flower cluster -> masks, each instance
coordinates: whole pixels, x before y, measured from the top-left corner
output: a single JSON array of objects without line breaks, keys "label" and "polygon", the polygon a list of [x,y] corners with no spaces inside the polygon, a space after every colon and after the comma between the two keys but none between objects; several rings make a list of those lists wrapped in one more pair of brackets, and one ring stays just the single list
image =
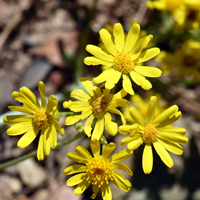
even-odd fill
[{"label": "flower cluster", "polygon": [[[136,22],[132,25],[126,37],[121,23],[116,23],[113,28],[113,34],[110,34],[105,28],[101,29],[99,33],[105,49],[105,51],[98,47],[90,44],[86,46],[86,50],[94,56],[85,57],[84,62],[87,65],[102,65],[105,67],[103,72],[92,80],[86,77],[80,79],[84,89],[76,89],[72,91],[70,96],[76,100],[64,101],[63,107],[70,110],[74,114],[66,117],[65,125],[72,125],[82,120],[86,119],[84,127],[84,132],[90,139],[91,155],[88,150],[81,146],[76,146],[76,153],[70,152],[68,158],[81,164],[75,164],[66,168],[63,174],[68,175],[76,174],[67,180],[66,184],[69,186],[75,186],[74,193],[80,196],[91,184],[93,191],[92,200],[96,197],[100,188],[104,200],[112,200],[112,193],[108,182],[111,181],[121,189],[126,192],[131,188],[131,183],[115,169],[125,171],[130,175],[134,175],[127,165],[120,162],[130,157],[139,146],[145,143],[142,162],[143,170],[146,175],[152,172],[153,162],[152,144],[164,163],[169,167],[173,167],[173,161],[168,152],[169,151],[180,156],[183,152],[183,148],[178,144],[185,144],[189,141],[184,135],[187,131],[183,128],[170,126],[182,116],[176,104],[166,109],[166,105],[158,107],[158,98],[155,96],[148,97],[145,103],[141,103],[143,99],[133,91],[132,81],[146,90],[152,89],[152,84],[146,77],[160,77],[162,72],[158,67],[144,66],[140,64],[157,56],[160,52],[159,48],[151,47],[151,49],[149,44],[153,38],[152,34],[141,38],[140,27]],[[42,160],[51,153],[49,149],[57,147],[57,131],[64,136],[64,129],[61,129],[59,122],[60,115],[57,109],[58,102],[53,95],[49,96],[48,102],[46,105],[45,90],[44,83],[40,81],[38,87],[41,98],[41,107],[36,97],[28,88],[22,87],[19,92],[13,92],[12,97],[16,100],[23,104],[23,106],[8,106],[12,110],[25,113],[25,115],[13,115],[4,117],[4,122],[12,126],[7,130],[7,134],[12,136],[24,134],[20,139],[17,145],[21,148],[28,146],[40,133],[37,155],[38,160]],[[117,146],[112,142],[107,144],[107,139],[106,130],[111,137],[116,135],[118,131],[122,134],[129,134],[131,135],[121,140],[121,145],[128,145],[126,148],[110,156]],[[130,102],[124,98],[127,94],[131,95],[131,99],[138,105],[139,111],[135,106],[130,106]],[[120,111],[120,107],[126,109],[124,114]],[[117,91],[116,84],[123,89]],[[178,1],[173,7],[178,7],[178,2],[182,3]],[[171,6],[167,5],[169,10],[173,10]],[[122,78],[122,87],[119,83]]]}]

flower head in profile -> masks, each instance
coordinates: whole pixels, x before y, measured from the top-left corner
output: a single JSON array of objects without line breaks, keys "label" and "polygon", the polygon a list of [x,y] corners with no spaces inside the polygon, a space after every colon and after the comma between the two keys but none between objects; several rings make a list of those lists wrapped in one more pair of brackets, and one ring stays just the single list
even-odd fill
[{"label": "flower head in profile", "polygon": [[178,144],[185,144],[188,142],[188,138],[184,136],[187,131],[183,128],[168,126],[178,120],[181,116],[181,113],[176,105],[172,106],[164,111],[155,118],[154,117],[157,105],[157,100],[156,96],[152,96],[150,100],[147,112],[147,124],[141,115],[138,109],[134,107],[131,107],[129,112],[132,120],[135,124],[131,125],[119,126],[119,132],[123,134],[131,133],[131,135],[121,140],[121,145],[127,145],[128,149],[131,151],[137,148],[145,142],[145,145],[143,153],[142,164],[144,173],[148,174],[152,172],[153,163],[152,144],[157,152],[161,159],[170,169],[173,165],[173,161],[169,154],[167,150],[175,154],[180,155],[183,153],[183,148]]},{"label": "flower head in profile", "polygon": [[[148,92],[144,98],[137,94],[131,96],[131,102],[140,112],[143,118],[145,119],[147,118],[147,114],[148,106],[151,95],[150,91],[149,94]],[[158,116],[160,113],[164,111],[167,105],[167,103],[162,99],[160,94],[156,94],[156,96],[158,100],[158,106],[155,112],[154,117],[154,118]],[[129,108],[124,108],[124,112],[123,113],[125,117],[128,121],[132,121],[132,119],[129,113]]]},{"label": "flower head in profile", "polygon": [[71,125],[81,120],[88,118],[84,126],[84,130],[87,136],[90,137],[92,129],[91,126],[94,120],[97,116],[97,120],[92,134],[92,138],[99,140],[104,130],[104,125],[109,134],[113,136],[117,134],[118,128],[117,123],[113,122],[110,113],[114,113],[120,116],[123,124],[126,124],[126,120],[120,111],[115,107],[129,107],[129,102],[123,98],[127,93],[123,89],[116,94],[110,94],[110,90],[95,86],[94,85],[91,79],[87,78],[81,78],[81,82],[84,87],[88,93],[85,92],[81,89],[76,89],[72,91],[70,96],[77,99],[77,101],[65,101],[62,106],[71,110],[75,112],[83,112],[79,115],[76,115],[67,117],[65,123],[67,125]]},{"label": "flower head in profile", "polygon": [[104,65],[107,69],[104,71],[97,77],[93,79],[95,83],[100,83],[105,82],[105,89],[112,89],[118,82],[121,77],[124,78],[122,84],[125,91],[133,96],[134,92],[132,88],[132,84],[130,78],[138,85],[144,89],[148,90],[152,87],[151,83],[144,77],[159,77],[162,73],[160,69],[152,67],[135,65],[138,63],[141,63],[147,61],[156,56],[160,52],[159,48],[152,48],[145,50],[152,39],[152,35],[149,35],[139,40],[138,39],[140,32],[140,28],[139,24],[135,23],[132,25],[125,40],[123,27],[120,23],[116,23],[113,29],[114,41],[113,41],[110,33],[104,28],[100,30],[100,36],[109,54],[105,52],[100,48],[96,46],[92,45],[87,45],[86,50],[95,56],[86,57],[83,62],[87,65]]},{"label": "flower head in profile", "polygon": [[73,186],[77,185],[74,190],[74,194],[78,195],[82,194],[92,183],[93,191],[93,195],[90,197],[93,199],[96,197],[100,187],[101,189],[102,196],[104,200],[112,200],[112,193],[109,185],[109,181],[111,181],[121,189],[126,192],[128,192],[131,186],[131,184],[125,177],[114,169],[119,169],[124,171],[131,175],[132,175],[132,171],[124,164],[119,162],[126,159],[131,156],[133,152],[130,152],[125,149],[115,154],[108,158],[113,151],[116,147],[116,144],[112,143],[107,144],[102,152],[102,155],[100,155],[100,144],[96,139],[92,139],[90,143],[91,148],[93,155],[93,157],[84,147],[80,146],[76,147],[76,153],[69,152],[68,157],[73,161],[81,163],[70,166],[64,170],[64,174],[67,175],[78,173],[67,180],[66,184],[69,186]]},{"label": "flower head in profile", "polygon": [[200,61],[199,63],[200,57],[200,42],[196,41],[190,39],[186,41],[173,53],[174,54],[163,51],[161,53],[156,59],[158,62],[162,63],[161,67],[163,70],[164,74],[169,75],[169,74],[175,78],[189,77],[193,77],[196,79],[200,80]]},{"label": "flower head in profile", "polygon": [[24,134],[20,139],[17,144],[18,147],[23,148],[27,146],[36,138],[38,134],[40,134],[37,155],[38,160],[43,160],[45,156],[51,155],[50,154],[51,147],[54,148],[57,146],[57,129],[61,135],[64,135],[64,129],[61,128],[58,122],[59,118],[59,114],[57,108],[58,103],[56,98],[52,95],[49,96],[48,104],[46,106],[46,99],[44,94],[46,90],[44,84],[41,80],[38,84],[38,88],[40,93],[42,105],[40,106],[38,100],[31,90],[26,87],[20,88],[20,92],[14,91],[11,96],[16,100],[23,104],[23,107],[19,106],[9,106],[10,111],[11,110],[25,113],[25,115],[9,115],[4,117],[4,121],[6,124],[13,125],[7,130],[7,134],[13,136],[20,135]]}]

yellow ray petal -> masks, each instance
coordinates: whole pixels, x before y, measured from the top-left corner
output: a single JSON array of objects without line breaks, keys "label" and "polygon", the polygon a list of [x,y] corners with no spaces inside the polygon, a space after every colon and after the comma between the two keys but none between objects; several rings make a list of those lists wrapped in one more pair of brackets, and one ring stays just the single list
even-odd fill
[{"label": "yellow ray petal", "polygon": [[44,150],[44,131],[41,131],[38,145],[37,155],[37,159],[40,161],[44,160],[45,155]]},{"label": "yellow ray petal", "polygon": [[115,107],[113,108],[120,107],[129,107],[130,106],[130,102],[128,100],[124,99],[115,99],[117,100],[112,100],[110,104],[110,107]]},{"label": "yellow ray petal", "polygon": [[17,144],[18,147],[22,148],[27,147],[30,143],[34,142],[33,141],[36,137],[39,131],[40,130],[32,129],[30,130],[21,137]]},{"label": "yellow ray petal", "polygon": [[146,66],[135,66],[134,69],[135,71],[143,76],[148,77],[160,77],[162,73],[163,72],[159,69],[154,67]]},{"label": "yellow ray petal", "polygon": [[96,83],[101,83],[107,80],[110,76],[110,74],[114,73],[115,70],[112,68],[109,69],[104,71],[103,71],[101,74],[92,80]]},{"label": "yellow ray petal", "polygon": [[126,120],[124,116],[118,109],[114,108],[109,108],[108,110],[109,112],[114,113],[118,115],[120,115],[123,125],[127,124],[126,123]]},{"label": "yellow ray petal", "polygon": [[27,114],[34,115],[35,111],[31,109],[31,110],[28,108],[23,107],[19,106],[8,106],[9,109],[14,111],[26,113]]},{"label": "yellow ray petal", "polygon": [[178,111],[178,107],[175,105],[172,106],[164,111],[153,120],[152,124],[155,126],[156,126],[161,123],[165,120],[171,117]]},{"label": "yellow ray petal", "polygon": [[121,134],[128,135],[126,134],[130,133],[130,125],[121,125],[123,126],[119,126],[119,131]]},{"label": "yellow ray petal", "polygon": [[44,94],[46,91],[46,89],[44,84],[41,80],[38,84],[38,88],[40,93],[42,105],[42,108],[45,109],[46,105],[46,99]]},{"label": "yellow ray petal", "polygon": [[104,28],[100,30],[99,33],[103,43],[104,43],[105,46],[108,51],[114,56],[117,54],[117,49],[113,42],[112,41],[110,33],[105,29]]},{"label": "yellow ray petal", "polygon": [[107,78],[107,80],[105,84],[105,88],[110,90],[111,89],[115,86],[116,82],[117,84],[121,76],[121,73],[117,71],[113,70],[112,73],[113,74],[109,74],[111,75]]},{"label": "yellow ray petal", "polygon": [[104,115],[105,114],[101,113],[99,114],[98,115],[98,116],[96,124],[93,131],[91,139],[94,139],[99,140],[104,130]]},{"label": "yellow ray petal", "polygon": [[147,123],[151,123],[154,117],[155,112],[157,107],[157,97],[156,96],[152,96],[150,99],[148,106],[147,115]]},{"label": "yellow ray petal", "polygon": [[148,36],[147,36],[143,38],[138,41],[133,47],[129,53],[132,54],[132,60],[137,62],[137,60],[141,54],[142,50],[147,47],[147,46],[150,41],[150,37]]},{"label": "yellow ray petal", "polygon": [[112,101],[117,100],[115,99],[120,99],[126,96],[127,94],[127,92],[123,89],[118,92],[119,93],[114,94]]},{"label": "yellow ray petal", "polygon": [[103,156],[106,160],[115,149],[116,148],[116,144],[111,142],[112,143],[107,144],[104,148],[102,154],[102,158]]},{"label": "yellow ray petal", "polygon": [[29,101],[29,104],[31,101],[32,105],[33,107],[34,105],[34,111],[36,109],[37,110],[40,106],[40,105],[37,98],[36,97],[30,89],[26,87],[22,87],[21,89],[20,87],[20,93],[23,94],[27,101]]},{"label": "yellow ray petal", "polygon": [[84,101],[88,102],[89,99],[91,99],[91,96],[83,91],[82,89],[75,89],[71,92],[70,97],[78,99],[82,101]]},{"label": "yellow ray petal", "polygon": [[55,120],[54,121],[54,125],[57,131],[63,136],[65,135],[65,133],[64,128],[61,128],[59,123]]},{"label": "yellow ray petal", "polygon": [[143,118],[140,112],[137,108],[133,107],[132,106],[129,110],[129,113],[131,117],[135,123],[141,125],[143,128],[145,125],[145,123]]},{"label": "yellow ray petal", "polygon": [[124,31],[122,25],[120,23],[116,23],[113,28],[113,33],[115,41],[116,49],[117,47],[118,52],[122,52],[124,49],[124,37],[125,39],[124,35]]},{"label": "yellow ray petal", "polygon": [[160,122],[160,124],[156,125],[158,129],[159,128],[160,128],[170,125],[179,119],[182,115],[183,114],[179,111],[177,112],[171,117],[166,118],[166,119]]},{"label": "yellow ray petal", "polygon": [[86,51],[87,51],[96,57],[102,60],[109,62],[113,62],[113,56],[107,54],[106,52],[102,51],[102,50],[101,48],[94,45],[87,45],[86,47]]},{"label": "yellow ray petal", "polygon": [[186,129],[178,127],[166,127],[162,128],[159,128],[159,131],[162,132],[173,132],[183,135],[187,134],[186,133]]},{"label": "yellow ray petal", "polygon": [[44,131],[44,152],[46,156],[49,156],[50,155],[51,145],[51,140],[49,139],[51,139],[50,135],[51,131],[51,127],[47,129]]},{"label": "yellow ray petal", "polygon": [[156,151],[160,157],[163,162],[170,168],[173,166],[173,161],[170,155],[169,154],[162,145],[158,142],[154,142],[153,144]]},{"label": "yellow ray petal", "polygon": [[105,115],[105,125],[106,129],[111,136],[115,136],[117,134],[118,128],[117,124],[114,122],[112,122],[111,114],[107,112]]},{"label": "yellow ray petal", "polygon": [[135,23],[131,26],[131,27],[128,33],[125,44],[124,51],[126,52],[130,52],[133,47],[138,39],[140,31],[140,27],[139,24]]},{"label": "yellow ray petal", "polygon": [[96,139],[91,139],[90,142],[90,146],[93,154],[95,158],[99,158],[100,154],[100,144],[98,140]]},{"label": "yellow ray petal", "polygon": [[142,161],[143,170],[145,174],[150,174],[152,170],[153,166],[153,157],[151,144],[146,144],[144,148],[143,154]]},{"label": "yellow ray petal", "polygon": [[47,113],[48,113],[52,112],[54,107],[56,107],[57,109],[58,102],[54,95],[50,95],[48,100],[47,109],[46,108]]},{"label": "yellow ray petal", "polygon": [[116,163],[112,165],[113,170],[114,169],[118,169],[122,170],[126,172],[130,175],[133,175],[133,173],[128,166],[123,163]]},{"label": "yellow ray petal", "polygon": [[93,121],[96,116],[96,115],[94,112],[91,116],[90,114],[90,118],[89,116],[84,126],[84,130],[86,135],[89,137],[91,137],[91,133],[92,129],[91,124],[92,126]]},{"label": "yellow ray petal", "polygon": [[112,178],[114,179],[111,181],[121,189],[126,192],[128,192],[131,186],[131,184],[124,176],[119,173],[115,171],[114,172]]},{"label": "yellow ray petal", "polygon": [[80,174],[75,175],[68,179],[66,183],[68,186],[74,186],[82,182],[83,182],[84,179],[83,178],[84,173],[80,173]]},{"label": "yellow ray petal", "polygon": [[128,143],[127,147],[129,151],[131,151],[137,149],[142,143],[143,145],[143,141],[141,137],[141,136],[135,139],[129,143]]},{"label": "yellow ray petal", "polygon": [[101,186],[101,189],[103,200],[111,200],[112,198],[112,193],[109,185],[105,183]]},{"label": "yellow ray petal", "polygon": [[78,154],[74,152],[69,152],[71,153],[68,153],[67,157],[72,160],[76,162],[83,163],[84,164],[88,163],[88,159],[87,159],[84,157],[82,157]]},{"label": "yellow ray petal", "polygon": [[4,117],[3,119],[4,123],[12,125],[19,123],[27,122],[32,123],[32,117],[25,115],[7,115],[9,116],[4,116]]},{"label": "yellow ray petal", "polygon": [[177,155],[182,155],[183,151],[183,148],[178,144],[174,142],[167,140],[159,138],[158,141],[164,148],[173,153]]},{"label": "yellow ray petal", "polygon": [[91,161],[92,157],[91,155],[88,151],[88,150],[81,146],[77,146],[76,149],[76,151],[79,156],[84,158],[89,161],[90,159]]},{"label": "yellow ray petal", "polygon": [[90,183],[88,181],[84,180],[76,186],[74,190],[74,194],[76,195],[80,195],[81,194],[89,187]]},{"label": "yellow ray petal", "polygon": [[92,107],[89,102],[90,101],[84,101],[80,100],[74,101],[68,100],[70,101],[66,101],[63,103],[63,107],[66,108],[68,108],[73,111],[76,112],[80,112],[84,110],[91,109],[92,109]]},{"label": "yellow ray petal", "polygon": [[125,91],[131,95],[134,95],[134,91],[133,91],[131,82],[129,78],[126,74],[123,74],[123,87]]},{"label": "yellow ray petal", "polygon": [[84,59],[84,63],[87,65],[99,65],[112,66],[113,64],[113,62],[110,62],[102,60],[98,58],[91,56],[89,56]]},{"label": "yellow ray petal", "polygon": [[51,139],[51,143],[53,150],[57,145],[57,132],[54,126],[52,126],[51,134],[50,135]]},{"label": "yellow ray petal", "polygon": [[93,192],[94,192],[92,196],[91,195],[91,199],[95,199],[97,195],[97,193],[98,193],[100,188],[99,187],[98,185],[93,185]]},{"label": "yellow ray petal", "polygon": [[94,86],[93,82],[90,78],[84,77],[80,79],[81,82],[84,87],[88,93],[92,96],[94,95],[93,89],[94,91]]},{"label": "yellow ray petal", "polygon": [[188,142],[188,138],[180,134],[171,132],[163,132],[159,131],[158,133],[158,137],[161,138],[171,141],[176,142],[182,144],[187,144]]},{"label": "yellow ray petal", "polygon": [[152,49],[148,49],[141,54],[137,62],[140,63],[147,61],[151,59],[160,53],[160,49],[158,48],[150,48]]},{"label": "yellow ray petal", "polygon": [[85,165],[75,164],[76,165],[72,165],[68,167],[64,170],[64,174],[66,175],[70,175],[75,173],[84,172],[86,171],[86,166]]},{"label": "yellow ray petal", "polygon": [[122,145],[126,145],[135,139],[134,138],[133,136],[129,136],[124,138],[123,138],[120,143]]},{"label": "yellow ray petal", "polygon": [[18,102],[23,103],[23,105],[26,109],[30,110],[31,113],[35,113],[36,112],[38,108],[36,104],[35,104],[29,99],[28,98],[28,97],[21,93],[16,91],[14,91],[11,96],[13,98],[17,101],[20,101]]},{"label": "yellow ray petal", "polygon": [[28,132],[28,131],[33,129],[32,121],[28,122],[26,122],[18,123],[12,126],[7,130],[7,134],[11,136],[20,135],[26,132]]},{"label": "yellow ray petal", "polygon": [[116,163],[126,159],[132,155],[134,153],[132,151],[128,151],[128,149],[123,149],[125,150],[122,150],[118,152],[109,158],[109,162],[112,163]]},{"label": "yellow ray petal", "polygon": [[130,75],[132,79],[135,83],[143,88],[143,89],[148,90],[152,88],[152,85],[151,84],[146,78],[139,74],[134,71],[132,71],[131,70]]}]

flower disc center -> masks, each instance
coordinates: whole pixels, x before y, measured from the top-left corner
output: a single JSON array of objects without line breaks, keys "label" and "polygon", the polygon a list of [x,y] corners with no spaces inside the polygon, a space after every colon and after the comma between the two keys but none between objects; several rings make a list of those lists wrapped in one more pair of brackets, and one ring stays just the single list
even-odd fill
[{"label": "flower disc center", "polygon": [[189,67],[193,67],[194,66],[196,62],[195,58],[191,55],[185,55],[183,59],[184,64]]},{"label": "flower disc center", "polygon": [[134,64],[131,58],[131,55],[129,53],[125,52],[121,52],[117,54],[116,54],[114,58],[113,65],[113,66],[115,70],[120,72],[124,74],[130,73],[134,68]]},{"label": "flower disc center", "polygon": [[108,185],[108,181],[111,180],[112,180],[112,175],[113,171],[111,167],[111,165],[108,160],[107,160],[102,157],[98,158],[94,158],[89,162],[86,165],[86,176],[87,176],[86,180],[90,182],[94,185],[98,185],[100,187],[105,181]]},{"label": "flower disc center", "polygon": [[105,97],[104,95],[101,96],[93,100],[92,107],[93,105],[93,111],[96,113],[106,112],[107,111],[109,106],[109,102]]},{"label": "flower disc center", "polygon": [[150,144],[157,141],[157,129],[151,124],[147,124],[144,129],[143,138],[142,137],[143,141],[144,142],[147,144]]},{"label": "flower disc center", "polygon": [[32,119],[33,125],[34,127],[40,130],[45,129],[48,127],[49,127],[50,124],[52,119],[54,118],[46,112],[43,108],[41,108],[37,110],[33,116],[33,121]]}]

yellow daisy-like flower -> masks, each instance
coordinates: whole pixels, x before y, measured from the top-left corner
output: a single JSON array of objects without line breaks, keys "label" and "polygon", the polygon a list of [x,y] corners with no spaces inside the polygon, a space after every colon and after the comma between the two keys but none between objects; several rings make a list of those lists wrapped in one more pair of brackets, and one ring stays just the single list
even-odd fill
[{"label": "yellow daisy-like flower", "polygon": [[153,1],[149,0],[148,2],[147,0],[147,7],[150,9],[156,9],[164,11],[173,11],[180,8],[183,4],[185,0],[161,0]]},{"label": "yellow daisy-like flower", "polygon": [[174,54],[168,53],[164,51],[156,58],[158,62],[162,63],[161,67],[166,75],[170,74],[174,77],[176,78],[189,77],[194,77],[199,80],[200,78],[200,61],[199,63],[200,57],[200,42],[195,41],[191,40],[187,40],[182,44],[180,48],[176,50]]},{"label": "yellow daisy-like flower", "polygon": [[38,88],[40,93],[42,105],[41,107],[36,97],[32,92],[32,91],[25,87],[20,88],[20,92],[14,91],[11,96],[16,100],[23,103],[23,107],[17,106],[9,106],[10,110],[22,112],[27,115],[9,115],[4,117],[4,121],[6,124],[13,125],[7,130],[7,134],[13,136],[24,134],[20,139],[17,144],[18,147],[23,148],[27,146],[37,137],[38,133],[40,133],[37,155],[38,160],[43,160],[45,156],[49,156],[50,154],[51,147],[54,148],[57,146],[57,129],[61,135],[64,135],[64,129],[61,128],[58,122],[59,118],[59,114],[57,110],[57,106],[58,104],[57,100],[53,95],[49,96],[48,104],[46,106],[46,99],[44,94],[46,90],[44,84],[41,80],[38,84]]},{"label": "yellow daisy-like flower", "polygon": [[63,108],[68,108],[75,112],[82,112],[81,115],[76,115],[67,117],[65,123],[67,125],[71,125],[75,123],[88,117],[84,127],[84,130],[87,136],[90,137],[92,129],[91,126],[95,117],[97,116],[97,120],[92,134],[92,138],[99,140],[104,130],[104,125],[109,134],[113,136],[117,134],[118,128],[117,123],[113,122],[110,113],[114,113],[120,115],[123,124],[126,124],[126,120],[120,111],[115,107],[129,107],[130,103],[123,98],[127,93],[123,89],[114,95],[110,94],[110,90],[95,86],[94,85],[91,79],[87,78],[81,78],[81,82],[84,87],[88,93],[85,92],[81,89],[76,89],[72,91],[70,96],[79,100],[75,101],[67,101],[63,103]]},{"label": "yellow daisy-like flower", "polygon": [[100,143],[95,139],[90,142],[91,149],[94,156],[94,158],[84,147],[80,146],[76,147],[76,153],[69,152],[68,156],[70,159],[81,164],[76,164],[69,167],[64,170],[64,175],[69,175],[79,173],[68,179],[69,180],[65,183],[69,186],[73,186],[77,185],[74,190],[74,194],[78,195],[82,194],[92,183],[94,194],[90,197],[93,199],[96,197],[100,187],[101,189],[102,196],[104,200],[112,200],[112,193],[109,185],[109,181],[111,181],[121,189],[126,192],[128,192],[132,184],[122,175],[118,172],[114,171],[114,169],[118,169],[122,170],[126,172],[130,175],[132,175],[132,171],[124,164],[119,162],[126,159],[131,156],[133,152],[129,152],[125,149],[115,154],[108,158],[113,151],[116,147],[116,144],[112,143],[107,144],[102,152],[102,155],[100,155]]},{"label": "yellow daisy-like flower", "polygon": [[131,125],[119,126],[119,132],[123,134],[131,133],[130,137],[123,138],[120,145],[127,145],[128,149],[131,151],[137,148],[142,144],[145,143],[143,154],[142,163],[144,173],[147,174],[151,173],[153,167],[153,163],[152,144],[163,162],[170,168],[173,166],[173,161],[169,154],[167,150],[175,154],[180,155],[183,153],[183,148],[178,144],[185,144],[188,142],[188,138],[184,136],[187,131],[183,128],[167,126],[177,121],[181,117],[181,113],[176,105],[170,107],[163,112],[155,118],[154,117],[155,112],[157,105],[157,100],[156,96],[152,96],[150,100],[147,112],[147,124],[141,115],[138,109],[131,107],[130,111],[130,115],[132,120],[135,124]]},{"label": "yellow daisy-like flower", "polygon": [[179,8],[175,14],[174,12],[174,18],[177,23],[176,28],[178,29],[176,30],[191,29],[196,29],[200,27],[200,1],[198,0],[185,0],[184,4],[180,9]]},{"label": "yellow daisy-like flower", "polygon": [[[142,98],[140,95],[136,94],[132,96],[131,97],[131,101],[135,107],[139,110],[143,118],[146,119],[147,117],[147,112],[148,108],[149,100],[151,96],[151,93],[149,93],[144,97],[146,98]],[[157,96],[159,106],[157,108],[154,115],[154,119],[156,117],[162,112],[166,109],[167,103],[161,99],[161,95],[160,94],[156,94],[156,98]],[[124,108],[124,112],[123,113],[125,117],[128,121],[132,121],[132,119],[129,113],[129,108]]]},{"label": "yellow daisy-like flower", "polygon": [[123,27],[120,23],[116,23],[113,30],[114,42],[112,41],[111,34],[104,28],[100,30],[100,36],[105,46],[110,53],[108,54],[98,47],[93,45],[87,45],[86,50],[95,56],[87,57],[83,60],[86,65],[98,65],[100,64],[108,67],[108,69],[104,71],[97,77],[93,79],[95,83],[101,83],[105,81],[105,89],[112,89],[122,76],[123,80],[123,87],[126,92],[132,95],[135,93],[132,88],[132,84],[130,78],[138,85],[144,89],[148,90],[152,87],[151,83],[144,77],[159,77],[162,73],[160,69],[152,67],[135,65],[135,64],[147,61],[156,56],[160,52],[159,48],[151,48],[147,50],[144,50],[152,39],[153,35],[149,35],[139,40],[138,39],[140,32],[140,28],[139,24],[135,23],[132,25],[129,31],[125,40]]}]

